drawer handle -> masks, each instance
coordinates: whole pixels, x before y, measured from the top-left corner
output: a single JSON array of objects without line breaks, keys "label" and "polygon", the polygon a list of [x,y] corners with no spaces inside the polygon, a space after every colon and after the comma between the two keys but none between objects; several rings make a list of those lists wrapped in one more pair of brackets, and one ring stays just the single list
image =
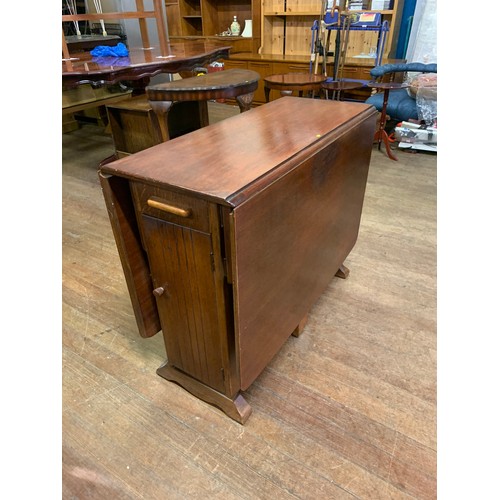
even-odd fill
[{"label": "drawer handle", "polygon": [[175,215],[186,218],[191,217],[192,213],[192,209],[184,209],[171,205],[165,203],[157,200],[153,198],[147,199],[147,205],[153,208]]}]

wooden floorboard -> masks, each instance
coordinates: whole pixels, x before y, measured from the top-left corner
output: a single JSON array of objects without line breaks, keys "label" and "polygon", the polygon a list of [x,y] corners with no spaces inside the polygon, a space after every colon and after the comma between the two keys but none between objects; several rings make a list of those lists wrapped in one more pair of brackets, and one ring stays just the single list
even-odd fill
[{"label": "wooden floorboard", "polygon": [[[62,264],[62,357],[63,437],[62,490],[64,499],[359,499],[436,499],[436,155],[396,151],[399,161],[391,161],[374,147],[358,241],[345,264],[352,270],[347,280],[334,279],[313,307],[301,337],[292,337],[244,395],[254,410],[245,427],[235,423],[216,408],[198,400],[178,386],[157,376],[155,370],[166,360],[162,335],[142,340],[137,329],[97,175],[98,162],[113,152],[112,139],[97,125],[85,124],[78,130],[63,135]],[[216,121],[238,112],[237,107],[210,103],[210,117]]]}]

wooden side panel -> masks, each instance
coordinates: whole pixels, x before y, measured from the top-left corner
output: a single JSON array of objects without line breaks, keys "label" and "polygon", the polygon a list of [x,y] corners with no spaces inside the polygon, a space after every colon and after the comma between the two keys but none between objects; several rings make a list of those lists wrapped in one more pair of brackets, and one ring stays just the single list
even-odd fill
[{"label": "wooden side panel", "polygon": [[334,276],[354,245],[357,238],[371,152],[375,120],[373,116],[347,132],[315,154],[289,170],[287,174],[234,210],[235,268],[235,303],[237,352],[239,356],[241,385],[244,391],[265,367],[303,318]]},{"label": "wooden side panel", "polygon": [[161,330],[161,327],[155,301],[152,292],[152,285],[147,257],[142,247],[128,181],[119,177],[105,175],[101,173],[99,175],[108,212],[130,296],[140,335],[144,337],[151,337]]},{"label": "wooden side panel", "polygon": [[294,16],[287,18],[286,24],[286,40],[285,55],[298,56],[302,56],[306,57],[310,55],[311,51],[311,42],[313,34],[311,28],[314,22],[315,18],[314,16]]},{"label": "wooden side panel", "polygon": [[145,215],[142,215],[143,232],[150,262],[155,290],[161,287],[161,292],[157,295],[158,309],[161,317],[169,364],[175,367],[220,392],[224,392],[224,365],[222,351],[221,330],[219,326],[216,281],[214,270],[214,258],[210,234],[184,227]]},{"label": "wooden side panel", "polygon": [[285,33],[285,22],[283,17],[271,16],[264,16],[263,21],[263,27],[262,44],[265,49],[266,54],[277,55],[283,55],[284,51]]},{"label": "wooden side panel", "polygon": [[179,36],[182,34],[180,20],[180,13],[179,4],[175,2],[170,3],[166,3],[166,13],[167,21],[169,36],[171,37],[175,36]]}]

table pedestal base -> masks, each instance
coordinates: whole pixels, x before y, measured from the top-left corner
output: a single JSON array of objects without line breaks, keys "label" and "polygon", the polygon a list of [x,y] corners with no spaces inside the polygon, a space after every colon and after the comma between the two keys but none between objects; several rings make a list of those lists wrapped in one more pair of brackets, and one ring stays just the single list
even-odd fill
[{"label": "table pedestal base", "polygon": [[383,142],[385,146],[388,157],[397,162],[397,158],[392,153],[390,149],[389,138],[385,128],[387,120],[387,109],[390,90],[395,90],[408,87],[408,83],[388,82],[369,82],[368,86],[378,89],[383,91],[383,102],[378,129],[374,137],[374,142],[378,142],[378,148],[380,151],[381,143]]},{"label": "table pedestal base", "polygon": [[233,399],[217,391],[193,378],[174,367],[169,365],[168,362],[157,369],[157,374],[168,380],[176,383],[200,399],[219,408],[232,419],[242,424],[247,421],[252,411],[250,406],[239,392]]},{"label": "table pedestal base", "polygon": [[381,147],[381,143],[383,142],[385,146],[386,150],[386,152],[389,158],[395,161],[398,161],[398,159],[392,152],[390,148],[390,144],[389,139],[387,132],[384,129],[380,130],[379,128],[375,134],[374,138],[374,142],[378,142],[378,148],[380,151]]}]

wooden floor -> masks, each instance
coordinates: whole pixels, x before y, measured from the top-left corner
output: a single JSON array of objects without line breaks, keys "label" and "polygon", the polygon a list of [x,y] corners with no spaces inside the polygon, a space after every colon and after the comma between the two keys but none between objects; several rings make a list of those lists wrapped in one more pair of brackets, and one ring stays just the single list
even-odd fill
[{"label": "wooden floor", "polygon": [[[335,279],[311,311],[302,337],[292,337],[244,396],[254,410],[245,427],[175,385],[157,376],[155,371],[166,359],[161,335],[146,340],[139,337],[97,175],[97,163],[113,152],[112,140],[96,125],[85,125],[79,130],[63,135],[63,487],[63,499],[347,499],[431,499],[436,497],[436,155],[396,151],[399,161],[394,163],[374,147],[358,242],[345,264],[352,270],[347,280]],[[212,116],[221,117],[220,105],[211,107]]]}]

